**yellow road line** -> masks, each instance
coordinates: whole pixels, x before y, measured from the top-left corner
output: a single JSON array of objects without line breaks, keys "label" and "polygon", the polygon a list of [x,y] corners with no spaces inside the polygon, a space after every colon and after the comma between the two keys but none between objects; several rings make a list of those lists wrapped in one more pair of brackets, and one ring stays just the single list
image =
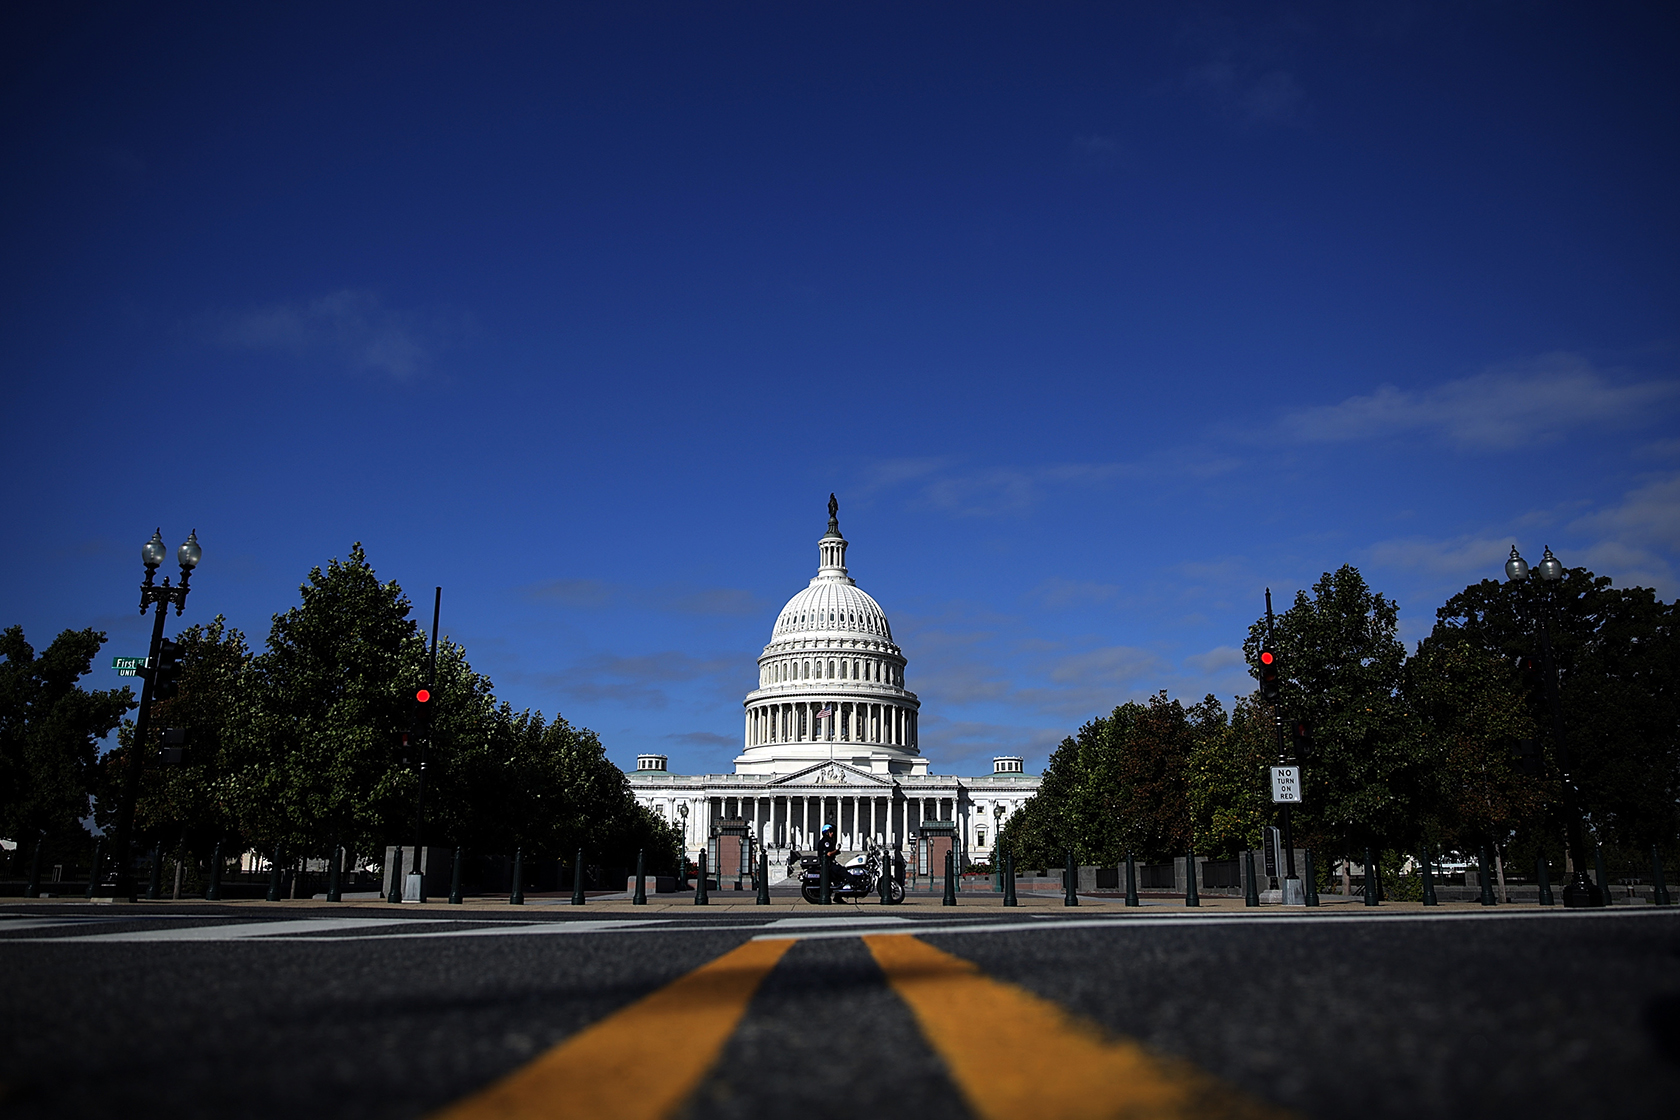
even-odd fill
[{"label": "yellow road line", "polygon": [[493,1085],[435,1114],[437,1120],[528,1120],[567,1116],[606,1120],[659,1120],[672,1114],[700,1082],[739,1023],[754,992],[794,941],[750,941],[578,1033]]},{"label": "yellow road line", "polygon": [[969,1107],[984,1120],[1054,1120],[1094,1118],[1277,1117],[1287,1114],[1248,1098],[1186,1063],[1151,1055],[1135,1041],[1105,1036],[1100,1028],[1023,989],[985,976],[975,964],[941,951],[907,934],[865,935],[864,939],[895,991],[910,1006],[925,1037],[941,1056]]}]

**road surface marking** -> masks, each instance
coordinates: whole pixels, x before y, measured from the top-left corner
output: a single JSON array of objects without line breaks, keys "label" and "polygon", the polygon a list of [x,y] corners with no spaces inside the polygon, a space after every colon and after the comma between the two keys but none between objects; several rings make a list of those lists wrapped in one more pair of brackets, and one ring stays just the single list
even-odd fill
[{"label": "road surface marking", "polygon": [[97,942],[224,941],[274,937],[300,933],[316,933],[332,930],[357,930],[399,924],[408,919],[326,918],[219,924],[181,928],[141,930],[40,939],[60,943]]},{"label": "road surface marking", "polygon": [[1133,1040],[1106,1036],[1097,1025],[1077,1019],[1057,1005],[1014,985],[987,978],[975,964],[935,948],[906,933],[863,938],[895,991],[910,1007],[925,1038],[941,1056],[969,1107],[984,1120],[1082,1120],[1086,1118],[1277,1117],[1287,1114],[1246,1097],[1186,1063],[1154,1056]]},{"label": "road surface marking", "polygon": [[532,1120],[564,1116],[608,1120],[660,1120],[673,1114],[700,1083],[739,1024],[756,989],[791,946],[793,941],[749,941],[569,1038],[495,1084],[435,1114],[434,1120]]},{"label": "road surface marking", "polygon": [[889,926],[915,923],[912,919],[897,917],[886,917],[869,914],[841,915],[831,917],[797,917],[783,918],[771,921],[763,928],[782,929],[798,929],[832,927],[854,928],[861,925],[876,926]]}]

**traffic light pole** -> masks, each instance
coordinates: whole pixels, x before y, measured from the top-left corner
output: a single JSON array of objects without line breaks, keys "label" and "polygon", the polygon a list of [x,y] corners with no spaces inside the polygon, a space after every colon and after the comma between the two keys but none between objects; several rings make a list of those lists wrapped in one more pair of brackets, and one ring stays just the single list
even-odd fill
[{"label": "traffic light pole", "polygon": [[[1265,590],[1266,612],[1266,647],[1262,652],[1263,665],[1262,674],[1263,693],[1270,691],[1265,697],[1271,704],[1278,738],[1278,765],[1288,765],[1291,761],[1286,750],[1284,727],[1279,703],[1281,692],[1277,678],[1276,654],[1273,649],[1273,635],[1274,619],[1270,589]],[[1285,850],[1285,881],[1297,879],[1294,855],[1291,818],[1291,805],[1285,801],[1280,807],[1282,838]],[[1272,659],[1269,663],[1264,660],[1268,652]]]},{"label": "traffic light pole", "polygon": [[1552,725],[1555,755],[1560,773],[1566,818],[1566,837],[1570,850],[1572,869],[1570,881],[1563,891],[1565,906],[1569,908],[1591,908],[1605,906],[1609,900],[1602,882],[1595,884],[1585,873],[1587,850],[1579,790],[1575,783],[1563,725],[1558,673],[1549,634],[1550,603],[1543,598],[1540,610],[1540,631],[1544,684]]},{"label": "traffic light pole", "polygon": [[433,705],[436,701],[436,674],[438,633],[441,604],[441,587],[436,587],[435,594],[427,689],[432,696],[423,707],[425,724],[420,737],[418,771],[418,786],[415,837],[415,855],[413,871],[421,875],[418,898],[421,903],[426,901],[424,872],[421,867],[422,856],[426,767],[426,755],[432,735],[433,717]]}]

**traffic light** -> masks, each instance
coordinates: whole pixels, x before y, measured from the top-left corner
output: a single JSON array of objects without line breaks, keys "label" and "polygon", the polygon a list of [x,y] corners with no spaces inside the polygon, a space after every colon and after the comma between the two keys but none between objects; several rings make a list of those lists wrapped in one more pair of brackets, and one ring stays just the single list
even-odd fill
[{"label": "traffic light", "polygon": [[1531,738],[1519,740],[1513,753],[1513,758],[1524,775],[1532,777],[1541,777],[1544,771],[1543,762],[1538,741]]},{"label": "traffic light", "polygon": [[1298,758],[1305,758],[1310,755],[1312,747],[1310,731],[1305,721],[1297,720],[1292,722],[1290,731],[1294,757]]},{"label": "traffic light", "polygon": [[160,644],[153,682],[153,700],[166,700],[174,698],[179,692],[182,669],[180,662],[181,646],[177,643],[164,638]]},{"label": "traffic light", "polygon": [[164,728],[162,735],[162,747],[159,752],[159,761],[166,765],[178,765],[184,761],[184,749],[186,742],[186,730],[179,728]]},{"label": "traffic light", "polygon": [[1280,699],[1280,682],[1278,660],[1276,652],[1269,648],[1262,648],[1259,654],[1261,691],[1263,699],[1270,704],[1274,704]]}]

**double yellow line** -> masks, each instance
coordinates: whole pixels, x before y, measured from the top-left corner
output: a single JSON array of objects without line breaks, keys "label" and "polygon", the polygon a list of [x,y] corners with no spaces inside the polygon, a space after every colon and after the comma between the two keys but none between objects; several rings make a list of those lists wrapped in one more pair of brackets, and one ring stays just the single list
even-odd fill
[{"label": "double yellow line", "polygon": [[[891,985],[911,1010],[972,1111],[985,1120],[1078,1120],[1102,1118],[1275,1117],[1283,1114],[1241,1094],[1187,1064],[1147,1053],[1136,1041],[1114,1037],[1022,988],[987,977],[975,964],[935,948],[906,933],[862,937]],[[437,1114],[437,1120],[546,1120],[561,1116],[606,1120],[662,1120],[675,1114],[713,1066],[761,983],[794,943],[792,939],[748,942],[573,1036],[500,1081]],[[649,1077],[648,1054],[659,1054],[659,1074]]]}]

